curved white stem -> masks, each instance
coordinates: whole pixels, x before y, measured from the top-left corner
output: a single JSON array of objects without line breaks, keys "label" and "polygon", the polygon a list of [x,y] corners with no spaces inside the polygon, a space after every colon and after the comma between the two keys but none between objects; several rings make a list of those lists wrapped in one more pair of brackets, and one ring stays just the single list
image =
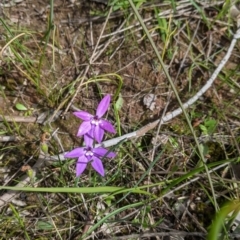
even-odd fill
[{"label": "curved white stem", "polygon": [[[144,126],[138,130],[121,136],[116,138],[111,139],[103,142],[101,146],[105,147],[109,147],[115,145],[124,140],[142,136],[152,129],[159,123],[163,124],[173,119],[182,113],[182,109],[181,108],[177,108],[177,109],[161,118]],[[214,81],[229,59],[231,55],[235,45],[237,41],[240,37],[240,29],[238,29],[236,33],[234,35],[230,45],[226,54],[212,75],[202,88],[191,98],[186,102],[182,105],[185,109],[189,108],[192,105],[211,87]],[[64,153],[61,154],[52,156],[49,157],[49,160],[64,160]]]}]

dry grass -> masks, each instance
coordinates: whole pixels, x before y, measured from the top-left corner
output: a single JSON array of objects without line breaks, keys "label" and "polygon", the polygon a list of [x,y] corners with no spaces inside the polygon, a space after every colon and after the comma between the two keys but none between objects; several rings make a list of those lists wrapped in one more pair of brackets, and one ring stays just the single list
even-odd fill
[{"label": "dry grass", "polygon": [[[176,116],[168,122],[149,128],[136,137],[123,141],[111,147],[119,154],[111,161],[104,160],[106,175],[103,179],[90,168],[79,178],[75,178],[75,160],[63,160],[60,154],[82,144],[82,139],[75,137],[80,121],[70,113],[77,108],[94,112],[99,100],[107,93],[112,94],[112,104],[107,116],[117,129],[116,137],[135,132],[180,107],[179,98],[183,104],[196,94],[208,80],[228,50],[237,24],[237,17],[230,18],[230,1],[165,1],[134,1],[146,26],[148,32],[142,30],[141,22],[136,18],[127,0],[124,6],[113,0],[109,6],[99,1],[64,1],[56,0],[49,5],[48,1],[32,0],[23,0],[10,8],[7,2],[2,3],[0,31],[0,91],[1,121],[0,125],[1,155],[0,167],[2,192],[0,197],[1,215],[0,225],[1,239],[166,239],[170,236],[180,239],[205,239],[217,211],[228,201],[233,201],[239,198],[238,184],[239,130],[239,41],[235,47],[228,62],[218,75],[208,91],[187,109],[188,118],[184,115]],[[225,225],[224,239],[233,239],[238,233],[238,229],[227,235],[232,226],[229,220]],[[149,40],[147,32],[151,37],[165,65],[160,64]],[[170,85],[164,69],[168,71],[178,95]],[[6,191],[12,186],[24,187],[23,191]],[[147,105],[145,99],[153,96],[154,104]],[[194,135],[188,124],[187,118],[193,127]],[[122,106],[117,105],[119,100],[123,101]]]}]

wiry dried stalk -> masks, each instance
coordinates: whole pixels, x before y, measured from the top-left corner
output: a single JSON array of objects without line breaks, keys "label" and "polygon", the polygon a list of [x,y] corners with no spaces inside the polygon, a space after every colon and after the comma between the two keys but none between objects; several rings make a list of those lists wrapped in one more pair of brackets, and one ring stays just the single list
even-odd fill
[{"label": "wiry dried stalk", "polygon": [[[160,119],[146,125],[138,130],[131,133],[126,134],[120,137],[112,139],[106,141],[101,144],[102,146],[107,147],[112,146],[117,144],[121,141],[136,137],[140,137],[144,135],[153,128],[159,123],[163,124],[171,120],[182,113],[182,109],[179,108],[168,114]],[[232,53],[234,47],[237,41],[240,37],[240,28],[234,35],[225,57],[222,60],[219,65],[210,78],[206,83],[196,94],[196,95],[191,98],[185,103],[183,105],[184,108],[187,109],[199,99],[212,85],[215,79],[223,68],[226,63],[230,57]],[[38,168],[40,168],[44,162],[44,160],[64,160],[64,155],[62,154],[57,155],[48,157],[42,154],[40,154],[38,159],[36,163],[32,168],[32,177],[36,174]],[[0,202],[0,207],[4,205],[4,204],[12,199],[16,193],[15,191],[9,191],[2,196],[1,195]],[[29,183],[31,179],[26,175],[21,180],[16,186],[24,186]]]},{"label": "wiry dried stalk", "polygon": [[[162,118],[148,124],[144,126],[138,130],[121,136],[119,137],[108,140],[101,143],[101,146],[105,147],[109,147],[117,144],[122,141],[133,138],[138,137],[144,136],[145,134],[151,130],[156,127],[156,125],[160,123],[163,124],[173,119],[182,113],[182,109],[181,108],[177,108],[177,109],[163,117]],[[238,29],[236,33],[234,35],[230,45],[226,54],[212,75],[203,87],[191,98],[185,103],[184,102],[183,106],[186,110],[188,108],[192,105],[211,87],[214,81],[227,62],[230,57],[235,45],[237,41],[240,37],[240,29]],[[63,154],[53,156],[49,157],[49,160],[64,160],[64,158]]]}]

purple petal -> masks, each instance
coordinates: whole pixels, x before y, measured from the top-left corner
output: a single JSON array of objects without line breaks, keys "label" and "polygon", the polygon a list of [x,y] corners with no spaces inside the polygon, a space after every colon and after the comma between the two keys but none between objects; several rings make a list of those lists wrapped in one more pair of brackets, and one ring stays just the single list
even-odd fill
[{"label": "purple petal", "polygon": [[90,131],[90,130],[92,126],[90,122],[91,121],[84,121],[80,126],[78,131],[77,136],[81,136],[85,134]]},{"label": "purple petal", "polygon": [[96,125],[94,131],[94,136],[97,142],[100,143],[101,143],[102,140],[104,135],[104,130],[98,125]]},{"label": "purple petal", "polygon": [[113,125],[109,122],[105,120],[102,119],[100,125],[100,127],[107,131],[111,133],[114,133],[115,135],[116,132]]},{"label": "purple petal", "polygon": [[84,156],[84,148],[77,148],[65,154],[64,157],[68,158],[72,158],[81,157],[83,154]]},{"label": "purple petal", "polygon": [[79,118],[85,121],[90,121],[91,119],[92,117],[93,119],[93,115],[87,112],[83,111],[79,111],[77,112],[73,112],[74,115]]},{"label": "purple petal", "polygon": [[93,145],[93,141],[94,141],[93,137],[89,134],[88,133],[84,135],[84,140],[85,144],[87,147],[91,147],[92,149]]},{"label": "purple petal", "polygon": [[100,147],[96,148],[93,149],[94,154],[101,156],[101,157],[106,155],[106,157],[112,158],[116,156],[116,153],[112,152],[109,152],[107,155],[108,150],[104,148]]},{"label": "purple petal", "polygon": [[76,177],[77,177],[82,174],[86,167],[88,162],[87,158],[84,156],[80,157],[79,157],[77,162],[76,165]]},{"label": "purple petal", "polygon": [[92,137],[90,138],[94,139],[94,135],[95,125],[92,125],[90,131],[86,134],[90,136],[88,137]]},{"label": "purple petal", "polygon": [[93,157],[93,161],[91,163],[92,167],[102,176],[104,176],[104,168],[102,162],[99,158],[95,157]]},{"label": "purple petal", "polygon": [[103,156],[109,151],[107,149],[100,147],[95,148],[93,149],[93,153],[99,155],[99,156]]},{"label": "purple petal", "polygon": [[107,94],[100,102],[97,108],[96,114],[98,118],[100,118],[105,114],[108,109],[110,102],[111,98],[110,94]]},{"label": "purple petal", "polygon": [[113,152],[109,152],[107,155],[108,158],[112,158],[116,157],[117,154]]}]

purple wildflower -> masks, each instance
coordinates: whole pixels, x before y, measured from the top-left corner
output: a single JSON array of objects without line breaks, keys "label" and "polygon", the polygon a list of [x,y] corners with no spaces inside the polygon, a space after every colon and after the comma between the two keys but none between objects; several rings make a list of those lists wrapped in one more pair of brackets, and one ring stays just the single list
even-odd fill
[{"label": "purple wildflower", "polygon": [[106,131],[112,133],[116,133],[116,132],[112,124],[108,121],[103,119],[102,117],[106,112],[108,109],[110,102],[111,97],[108,93],[100,102],[98,105],[95,116],[87,112],[83,111],[74,112],[73,114],[77,117],[83,120],[82,124],[80,126],[78,131],[77,136],[82,136],[88,133],[93,139],[94,137],[99,144],[102,140],[104,135],[104,131]]},{"label": "purple wildflower", "polygon": [[102,162],[100,158],[104,156],[111,158],[115,157],[117,155],[113,152],[110,152],[109,153],[107,149],[101,147],[93,148],[93,140],[90,138],[86,138],[85,142],[86,146],[86,147],[77,148],[65,154],[66,159],[67,158],[76,158],[77,156],[78,160],[76,166],[76,175],[77,177],[82,174],[86,167],[88,162],[91,162],[92,167],[102,176],[104,176],[104,168]]}]

